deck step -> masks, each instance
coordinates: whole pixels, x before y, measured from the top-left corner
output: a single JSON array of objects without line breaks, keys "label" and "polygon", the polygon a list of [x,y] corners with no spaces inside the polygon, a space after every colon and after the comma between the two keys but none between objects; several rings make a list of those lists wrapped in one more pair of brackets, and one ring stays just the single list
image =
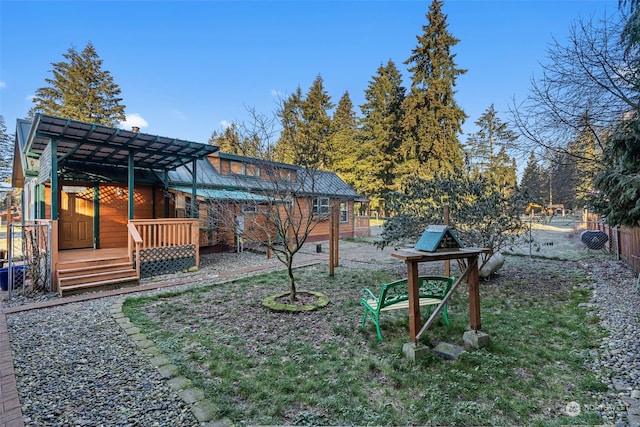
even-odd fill
[{"label": "deck step", "polygon": [[111,289],[131,285],[138,285],[140,281],[136,271],[132,266],[132,262],[125,257],[112,257],[114,258],[95,259],[80,261],[74,261],[58,264],[57,268],[58,280],[57,278],[58,291],[61,296],[66,296],[79,293]]},{"label": "deck step", "polygon": [[112,271],[123,270],[127,269],[130,270],[134,269],[131,262],[119,262],[115,263],[101,264],[83,267],[69,268],[66,265],[58,268],[58,277],[66,277],[87,274],[91,274]]},{"label": "deck step", "polygon": [[135,286],[139,285],[139,280],[136,275],[128,277],[124,277],[117,279],[111,279],[102,281],[81,283],[59,287],[59,292],[61,296],[67,296],[86,292],[101,291],[113,289],[128,286]]},{"label": "deck step", "polygon": [[135,270],[130,268],[128,269],[123,269],[102,271],[85,274],[80,274],[83,272],[79,272],[76,274],[59,277],[58,283],[62,287],[66,287],[78,284],[96,282],[101,282],[123,278],[132,277],[137,278]]}]

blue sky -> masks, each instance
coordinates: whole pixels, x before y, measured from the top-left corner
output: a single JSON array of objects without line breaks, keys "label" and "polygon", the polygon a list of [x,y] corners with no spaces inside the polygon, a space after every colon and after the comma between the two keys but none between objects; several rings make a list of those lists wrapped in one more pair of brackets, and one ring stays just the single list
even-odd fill
[{"label": "blue sky", "polygon": [[[327,92],[335,104],[347,90],[359,114],[365,90],[379,67],[390,59],[402,70],[405,87],[411,84],[403,64],[417,44],[416,36],[422,34],[430,1],[205,1],[60,1],[0,0],[0,114],[4,117],[9,133],[15,131],[15,119],[25,117],[31,105],[31,97],[51,76],[51,63],[64,60],[62,56],[72,45],[80,52],[89,41],[93,43],[103,63],[121,89],[130,125],[141,126],[143,132],[206,143],[214,130],[222,130],[226,123],[249,120],[248,108],[272,116],[279,100],[293,93],[299,85],[305,94],[316,77],[321,74]],[[600,18],[617,12],[617,0],[501,0],[445,0],[443,11],[448,15],[448,30],[461,41],[454,49],[458,66],[469,71],[458,79],[456,99],[468,116],[464,129],[467,134],[476,130],[473,123],[493,103],[501,118],[506,119],[513,100],[522,101],[529,91],[531,77],[539,74],[551,39],[565,40],[572,22],[578,19]]]}]

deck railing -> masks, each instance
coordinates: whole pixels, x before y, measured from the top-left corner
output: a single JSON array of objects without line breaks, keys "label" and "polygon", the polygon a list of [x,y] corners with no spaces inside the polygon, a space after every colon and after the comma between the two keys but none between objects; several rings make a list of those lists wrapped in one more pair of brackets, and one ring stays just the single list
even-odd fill
[{"label": "deck railing", "polygon": [[[139,250],[192,246],[195,250],[195,255],[196,267],[199,267],[199,223],[197,219],[141,219],[137,220],[129,220],[129,253],[133,254],[134,246],[139,245]],[[137,245],[133,235],[133,229],[137,232],[140,241]],[[136,253],[136,259],[140,259],[140,253]]]}]

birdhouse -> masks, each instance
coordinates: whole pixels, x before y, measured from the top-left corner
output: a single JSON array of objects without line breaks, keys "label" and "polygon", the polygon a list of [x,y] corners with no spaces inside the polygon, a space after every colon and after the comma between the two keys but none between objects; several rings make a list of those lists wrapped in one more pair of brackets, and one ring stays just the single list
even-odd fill
[{"label": "birdhouse", "polygon": [[462,244],[454,232],[449,226],[443,225],[428,225],[421,237],[413,249],[430,252],[449,251],[463,248]]}]

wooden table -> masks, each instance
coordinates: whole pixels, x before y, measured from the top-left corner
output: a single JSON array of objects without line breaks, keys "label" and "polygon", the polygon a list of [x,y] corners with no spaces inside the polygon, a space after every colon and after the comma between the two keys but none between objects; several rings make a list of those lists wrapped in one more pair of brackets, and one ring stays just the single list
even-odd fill
[{"label": "wooden table", "polygon": [[[440,310],[463,280],[467,278],[469,297],[469,303],[470,329],[477,331],[481,329],[479,285],[479,275],[478,258],[481,253],[490,253],[490,249],[482,248],[464,248],[442,251],[428,252],[411,249],[403,249],[392,253],[392,257],[404,260],[407,265],[408,273],[409,317],[410,338],[413,343],[417,343],[420,337],[433,321]],[[424,326],[420,330],[420,313],[418,283],[418,263],[450,260],[467,259],[467,268],[454,284],[440,305],[431,315]]]}]

